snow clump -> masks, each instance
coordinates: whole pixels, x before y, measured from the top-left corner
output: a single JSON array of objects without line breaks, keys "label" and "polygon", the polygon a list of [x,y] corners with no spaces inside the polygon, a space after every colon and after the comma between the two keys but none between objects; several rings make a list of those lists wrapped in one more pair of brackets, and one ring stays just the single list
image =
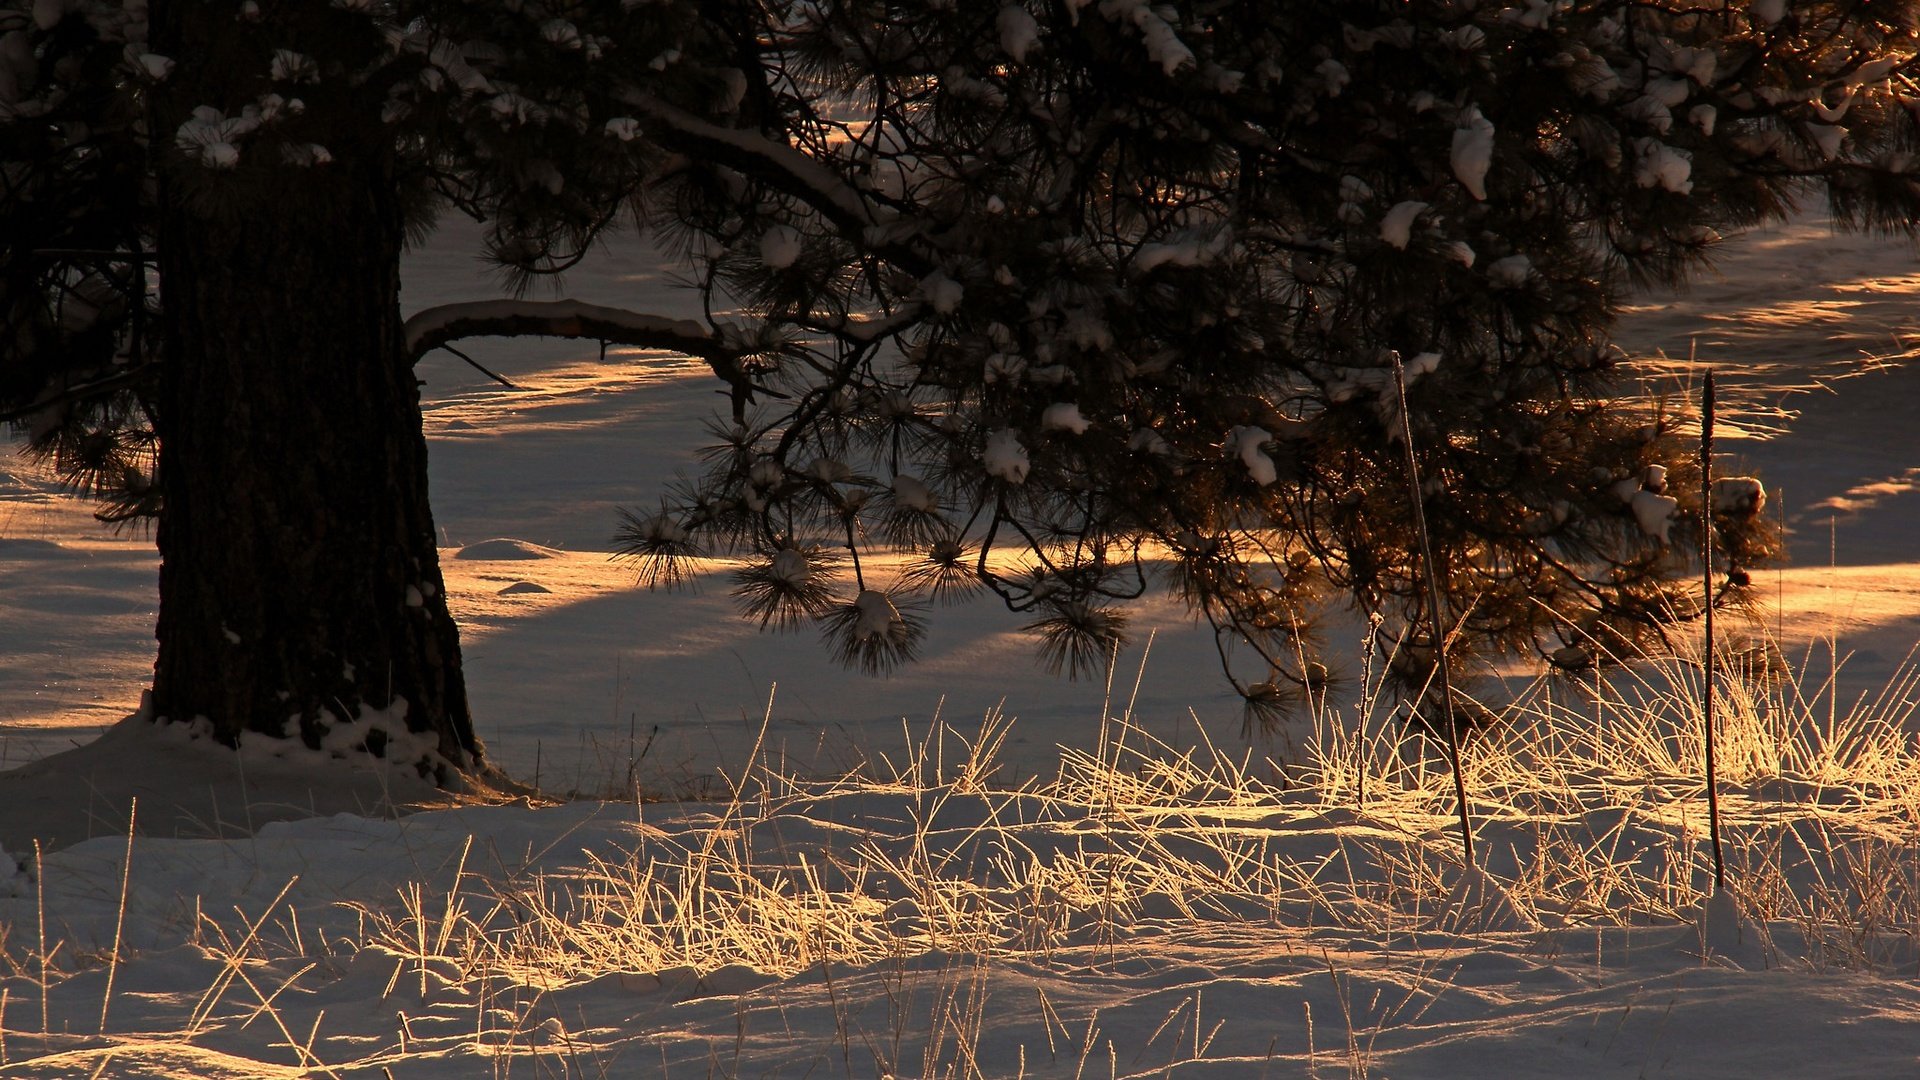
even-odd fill
[{"label": "snow clump", "polygon": [[911,510],[922,512],[932,512],[938,509],[938,502],[931,490],[920,478],[909,474],[899,474],[893,478],[891,487],[894,499],[901,506]]},{"label": "snow clump", "polygon": [[1767,496],[1761,481],[1754,477],[1719,477],[1712,482],[1711,491],[1712,510],[1717,513],[1728,513],[1750,516],[1760,513],[1766,504]]},{"label": "snow clump", "polygon": [[1436,371],[1442,359],[1441,353],[1429,351],[1417,354],[1403,364],[1403,380],[1409,386],[1422,377]]},{"label": "snow clump", "polygon": [[1453,135],[1451,154],[1451,165],[1457,179],[1476,200],[1484,201],[1487,196],[1485,182],[1492,161],[1495,131],[1494,125],[1483,116],[1477,106],[1469,106],[1462,117],[1462,122]]},{"label": "snow clump", "polygon": [[854,602],[857,614],[852,633],[855,640],[860,641],[882,640],[893,636],[905,629],[905,621],[886,593],[868,589],[861,592]]},{"label": "snow clump", "polygon": [[1315,67],[1315,71],[1321,78],[1328,97],[1339,97],[1342,92],[1352,81],[1351,73],[1340,61],[1328,57]]},{"label": "snow clump", "polygon": [[1179,37],[1171,24],[1157,12],[1147,0],[1101,0],[1099,11],[1104,17],[1130,22],[1141,32],[1150,59],[1161,66],[1165,75],[1172,76],[1183,66],[1191,66],[1195,60],[1193,52]]},{"label": "snow clump", "polygon": [[311,143],[288,144],[281,147],[281,158],[284,163],[297,167],[310,167],[329,164],[333,161],[332,153],[323,145]]},{"label": "snow clump", "polygon": [[1678,502],[1676,498],[1642,489],[1634,493],[1630,503],[1631,510],[1642,533],[1664,545],[1670,542],[1670,530]]},{"label": "snow clump", "polygon": [[237,142],[260,126],[262,119],[257,108],[249,106],[240,116],[227,116],[217,109],[204,105],[195,108],[188,119],[180,125],[175,134],[175,145],[183,151],[198,156],[201,164],[214,169],[232,169],[238,164],[240,154]]},{"label": "snow clump", "polygon": [[1264,447],[1272,438],[1271,433],[1262,427],[1254,426],[1234,427],[1228,441],[1233,453],[1239,457],[1254,482],[1263,487],[1272,485],[1277,479],[1277,468],[1272,458],[1265,452]]},{"label": "snow clump", "polygon": [[1677,194],[1690,194],[1693,186],[1690,179],[1691,157],[1686,151],[1669,146],[1651,137],[1643,137],[1636,141],[1637,161],[1635,179],[1639,187],[1659,187]]},{"label": "snow clump", "polygon": [[1829,161],[1837,157],[1846,134],[1846,129],[1837,125],[1808,123],[1804,126],[1804,130],[1820,152],[1821,160]]},{"label": "snow clump", "polygon": [[921,295],[936,312],[943,315],[951,314],[958,310],[964,296],[964,287],[942,271],[936,271],[921,282],[920,289]]},{"label": "snow clump", "polygon": [[1017,354],[998,352],[988,356],[984,364],[983,381],[990,384],[1003,380],[1013,383],[1018,382],[1027,371],[1028,365],[1024,358]]},{"label": "snow clump", "polygon": [[783,547],[772,559],[770,572],[775,579],[788,584],[797,585],[805,583],[813,571],[805,554],[793,547]]},{"label": "snow clump", "polygon": [[1157,456],[1170,456],[1173,448],[1162,435],[1148,427],[1136,430],[1129,439],[1128,446],[1129,451],[1148,453]]},{"label": "snow clump", "polygon": [[1042,414],[1041,425],[1043,429],[1069,431],[1077,435],[1085,433],[1091,423],[1082,416],[1077,403],[1056,403],[1048,407]]},{"label": "snow clump", "polygon": [[783,270],[792,266],[798,259],[802,249],[801,237],[797,229],[786,225],[775,225],[761,235],[759,243],[759,254],[761,262],[769,269]]},{"label": "snow clump", "polygon": [[1017,62],[1024,62],[1026,58],[1038,44],[1039,28],[1033,16],[1024,9],[1014,4],[1001,9],[996,18],[996,25],[1002,49]]},{"label": "snow clump", "polygon": [[992,432],[987,438],[983,454],[983,459],[986,470],[990,475],[1013,484],[1023,483],[1029,473],[1031,465],[1028,451],[1019,441],[1017,433],[1009,428]]},{"label": "snow clump", "polygon": [[548,42],[561,48],[571,50],[579,50],[583,44],[580,32],[574,24],[564,19],[551,19],[540,27],[542,37]]},{"label": "snow clump", "polygon": [[270,76],[274,81],[307,82],[318,81],[318,65],[311,57],[293,50],[281,48],[274,50],[269,69]]},{"label": "snow clump", "polygon": [[1231,228],[1222,228],[1209,234],[1198,230],[1187,230],[1162,242],[1143,244],[1134,255],[1133,268],[1140,273],[1147,273],[1163,265],[1186,267],[1197,267],[1212,264],[1232,249],[1233,235]]},{"label": "snow clump", "polygon": [[839,459],[824,456],[815,458],[809,463],[805,471],[812,478],[822,483],[840,483],[850,481],[854,476],[852,468]]},{"label": "snow clump", "polygon": [[1501,288],[1519,288],[1526,284],[1532,272],[1530,259],[1522,254],[1515,254],[1497,260],[1487,266],[1487,275],[1495,286]]},{"label": "snow clump", "polygon": [[1421,201],[1409,200],[1394,205],[1383,217],[1379,226],[1379,235],[1384,242],[1400,250],[1405,250],[1410,240],[1412,226],[1420,214],[1428,208],[1429,204]]}]

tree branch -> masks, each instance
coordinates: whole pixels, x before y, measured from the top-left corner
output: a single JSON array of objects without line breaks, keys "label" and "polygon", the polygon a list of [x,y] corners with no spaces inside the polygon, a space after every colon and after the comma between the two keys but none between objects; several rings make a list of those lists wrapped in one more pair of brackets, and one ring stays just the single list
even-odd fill
[{"label": "tree branch", "polygon": [[[826,163],[793,146],[753,130],[726,127],[702,119],[644,92],[629,88],[615,96],[650,121],[647,132],[656,142],[700,159],[721,163],[796,198],[829,222],[860,249],[881,255],[919,277],[930,273],[937,265],[928,253],[904,243],[883,239],[888,232],[900,236],[912,230],[900,228],[900,216],[851,184]],[[883,226],[879,237],[868,231]]]},{"label": "tree branch", "polygon": [[725,127],[700,118],[635,88],[614,95],[653,122],[648,134],[667,137],[666,141],[760,178],[797,197],[850,234],[856,235],[867,226],[880,223],[885,215],[863,194],[822,162],[788,144],[771,139],[757,131]]},{"label": "tree branch", "polygon": [[466,338],[486,336],[538,336],[594,339],[622,345],[676,352],[708,360],[734,363],[741,353],[699,322],[637,313],[633,311],[569,300],[549,301],[491,300],[438,305],[418,312],[404,322],[407,356],[413,363],[435,348]]},{"label": "tree branch", "polygon": [[157,377],[157,364],[147,362],[111,374],[50,390],[30,403],[8,410],[0,410],[0,425],[21,422],[37,413],[57,408],[88,398],[136,387],[149,380]]},{"label": "tree branch", "polygon": [[501,299],[440,305],[423,310],[406,319],[403,330],[409,363],[417,363],[427,352],[443,347],[451,349],[451,342],[471,337],[494,336],[536,336],[596,340],[605,343],[675,352],[705,360],[716,376],[730,386],[735,418],[739,420],[757,388],[739,363],[744,351],[697,321],[652,315],[571,300],[531,301]]}]

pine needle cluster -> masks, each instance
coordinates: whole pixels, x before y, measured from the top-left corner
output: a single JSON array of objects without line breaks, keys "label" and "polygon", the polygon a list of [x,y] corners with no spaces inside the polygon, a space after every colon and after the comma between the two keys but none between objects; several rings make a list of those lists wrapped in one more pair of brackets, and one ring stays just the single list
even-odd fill
[{"label": "pine needle cluster", "polygon": [[[1337,597],[1390,621],[1388,641],[1427,623],[1403,443],[1413,440],[1457,652],[1513,651],[1571,665],[1652,646],[1702,606],[1686,589],[1700,552],[1699,465],[1688,453],[1692,414],[1642,392],[1606,331],[1630,289],[1680,287],[1709,261],[1719,238],[1823,197],[1846,225],[1908,233],[1920,208],[1913,92],[1915,4],[1484,4],[1460,0],[1220,5],[856,3],[774,5],[762,31],[764,87],[725,137],[687,127],[662,141],[708,155],[710,165],[659,189],[712,306],[734,302],[785,336],[755,377],[765,393],[683,512],[690,534],[743,510],[746,548],[770,555],[793,543],[924,552],[890,594],[952,595],[962,580],[1027,615],[1044,661],[1078,675],[1100,667],[1126,635],[1122,607],[1151,590],[1169,590],[1216,630],[1227,675],[1263,716],[1325,681],[1310,638],[1316,612]],[[1758,497],[1714,512],[1731,603],[1746,572],[1778,549]],[[1404,417],[1390,387],[1396,353],[1412,384]]]},{"label": "pine needle cluster", "polygon": [[[179,10],[220,22],[218,69],[149,41],[142,9],[103,0],[0,3],[0,413],[120,516],[165,512],[149,494],[165,343],[144,331],[167,292],[152,221],[156,189],[210,213],[261,214],[307,170],[351,167],[398,187],[416,233],[448,207],[488,221],[488,252],[514,289],[567,269],[622,219],[653,229],[703,300],[713,364],[732,400],[704,474],[621,531],[648,584],[673,584],[698,553],[746,550],[758,561],[735,582],[748,616],[777,629],[818,620],[843,661],[876,670],[909,656],[922,631],[913,599],[993,592],[1040,637],[1042,659],[1075,675],[1095,671],[1125,638],[1124,605],[1159,589],[1214,627],[1227,675],[1258,712],[1315,686],[1314,614],[1338,597],[1405,630],[1430,623],[1416,566],[1415,498],[1424,505],[1458,651],[1512,650],[1571,665],[1653,644],[1701,607],[1686,590],[1700,559],[1700,466],[1687,451],[1691,415],[1639,395],[1607,328],[1629,290],[1679,286],[1707,264],[1720,238],[1823,198],[1842,225],[1910,234],[1920,213],[1914,2],[1307,0],[1282,4],[897,0],[659,0],[651,3],[219,2]],[[1776,546],[1756,487],[1712,512],[1730,598]],[[921,554],[896,582],[869,581],[874,547]],[[825,584],[826,551],[847,558],[852,600]],[[1405,411],[1390,386],[1397,356],[1411,383]],[[1424,489],[1406,483],[1409,440]]]}]

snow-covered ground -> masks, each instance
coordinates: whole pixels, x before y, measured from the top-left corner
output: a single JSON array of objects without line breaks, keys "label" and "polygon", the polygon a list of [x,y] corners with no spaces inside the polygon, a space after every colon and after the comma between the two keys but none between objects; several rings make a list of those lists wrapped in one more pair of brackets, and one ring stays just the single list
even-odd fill
[{"label": "snow-covered ground", "polygon": [[[1823,751],[1755,738],[1736,755],[1735,891],[1767,922],[1711,960],[1686,914],[1708,884],[1701,791],[1682,731],[1622,731],[1624,707],[1588,730],[1561,716],[1525,749],[1476,747],[1482,855],[1519,910],[1462,922],[1445,901],[1457,882],[1436,766],[1410,776],[1379,746],[1279,787],[1266,756],[1308,756],[1304,741],[1241,740],[1239,707],[1217,677],[1211,643],[1168,605],[1145,609],[1115,685],[1061,682],[1039,670],[1014,618],[985,604],[936,613],[921,663],[887,680],[840,672],[809,635],[763,636],[735,617],[717,568],[692,594],[647,594],[607,555],[617,506],[639,506],[692,457],[714,394],[703,365],[566,344],[501,343],[474,354],[523,388],[508,391],[442,353],[423,362],[437,516],[481,734],[506,769],[551,791],[633,789],[690,801],[449,808],[386,821],[375,808],[433,794],[366,767],[212,750],[177,731],[104,730],[132,710],[150,668],[155,558],[142,537],[112,538],[17,459],[0,471],[0,763],[35,765],[0,775],[0,846],[32,867],[31,837],[46,841],[38,876],[0,860],[0,1076],[482,1075],[1364,1075],[1905,1075],[1920,1062],[1920,887],[1907,654],[1920,636],[1920,371],[1911,362],[1920,266],[1909,249],[1804,222],[1733,244],[1719,279],[1632,310],[1622,336],[1634,349],[1714,364],[1753,436],[1727,445],[1769,481],[1793,531],[1794,566],[1769,575],[1777,630],[1811,700],[1766,715],[1804,740],[1888,686],[1881,725],[1842,725]],[[624,246],[567,283],[581,300],[689,314],[643,247]],[[454,228],[411,257],[409,307],[487,295],[471,231]],[[989,713],[1015,718],[986,732],[997,767],[985,783],[965,769]],[[1827,680],[1833,642],[1852,659]],[[820,786],[852,770],[870,783]]]}]

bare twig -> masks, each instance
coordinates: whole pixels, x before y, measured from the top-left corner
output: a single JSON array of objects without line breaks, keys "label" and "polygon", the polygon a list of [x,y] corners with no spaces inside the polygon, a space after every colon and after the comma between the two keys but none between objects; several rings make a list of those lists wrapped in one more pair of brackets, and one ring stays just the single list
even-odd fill
[{"label": "bare twig", "polygon": [[1714,686],[1716,674],[1716,651],[1714,621],[1712,460],[1715,396],[1714,372],[1708,369],[1704,381],[1700,455],[1702,508],[1702,529],[1701,546],[1705,600],[1704,621],[1705,649],[1702,700],[1706,782],[1715,884],[1717,890],[1726,887],[1717,793],[1717,777],[1714,722]]},{"label": "bare twig", "polygon": [[1395,386],[1406,454],[1412,508],[1430,602],[1430,620],[1441,694],[1446,744],[1458,809],[1460,835],[1466,866],[1473,867],[1473,833],[1461,766],[1460,736],[1456,723],[1445,632],[1443,598],[1424,511],[1424,500],[1415,451],[1402,362],[1397,351],[1391,354]]},{"label": "bare twig", "polygon": [[105,1034],[109,1006],[113,984],[119,961],[130,881],[131,860],[133,849],[135,824],[137,816],[137,797],[130,799],[128,830],[119,903],[117,910],[113,940],[102,999],[99,1023],[99,1033]]},{"label": "bare twig", "polygon": [[517,390],[521,387],[483,365],[470,355],[449,343],[441,343],[439,348],[454,355],[492,380],[507,388]]},{"label": "bare twig", "polygon": [[700,358],[730,387],[737,422],[756,393],[778,394],[756,385],[742,365],[743,349],[697,321],[670,318],[571,300],[547,301],[491,300],[440,305],[420,311],[407,319],[403,330],[408,358],[414,362],[435,348],[447,348],[497,381],[512,386],[448,344],[469,337],[493,336],[598,339],[603,351],[607,344],[662,350]]},{"label": "bare twig", "polygon": [[615,344],[672,351],[713,361],[737,359],[738,351],[699,322],[641,314],[622,309],[569,300],[549,301],[492,300],[440,305],[420,311],[406,320],[404,331],[408,355],[414,359],[451,341],[478,336],[536,336],[597,339]]}]

